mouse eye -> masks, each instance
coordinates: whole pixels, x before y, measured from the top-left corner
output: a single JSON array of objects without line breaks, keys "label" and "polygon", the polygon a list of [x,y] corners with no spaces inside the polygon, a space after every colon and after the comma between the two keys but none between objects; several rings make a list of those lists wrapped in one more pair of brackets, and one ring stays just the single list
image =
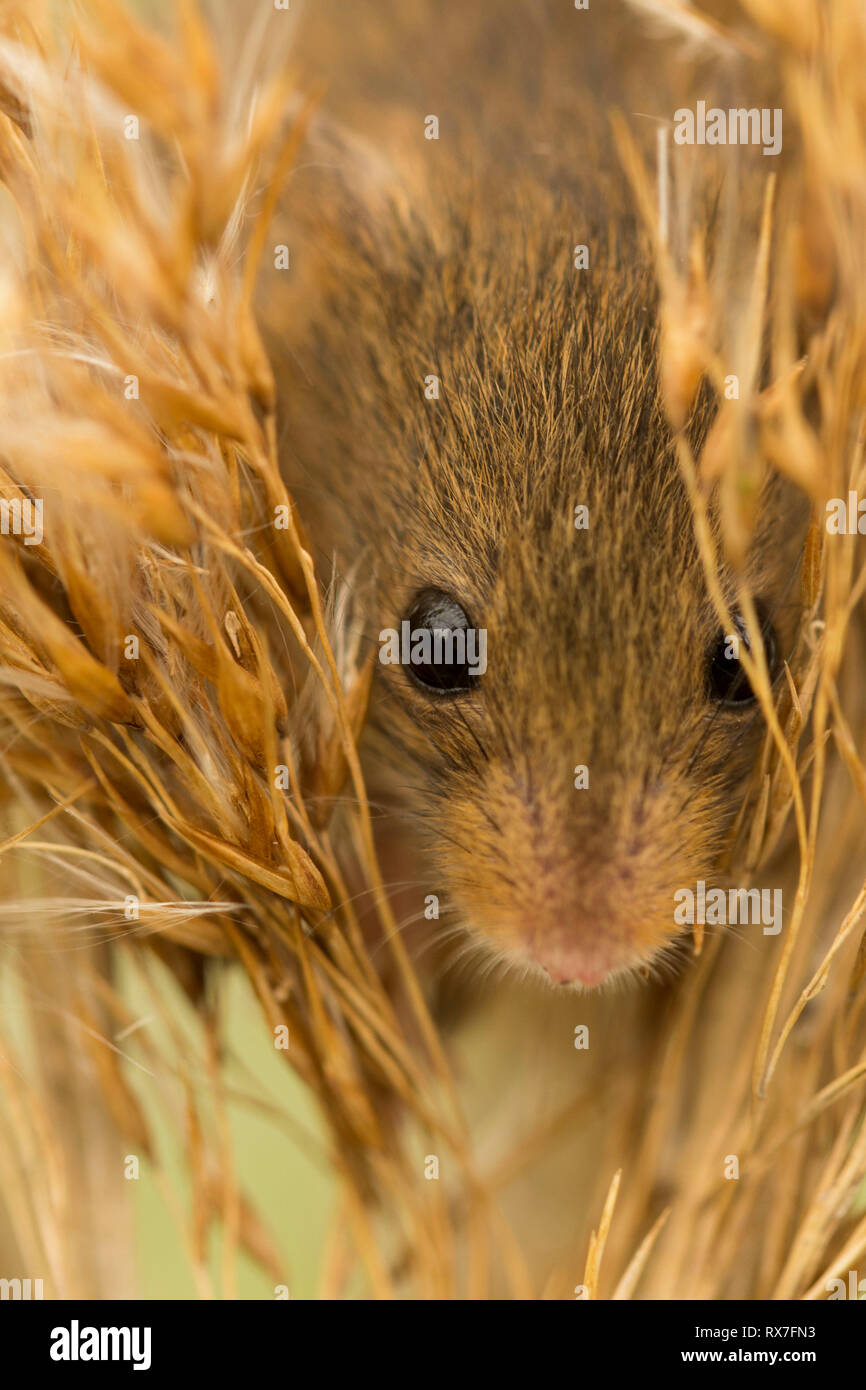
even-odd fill
[{"label": "mouse eye", "polygon": [[[747,651],[752,651],[744,618],[737,613],[734,617],[734,631],[720,634],[710,654],[708,675],[711,697],[722,704],[732,706],[743,706],[754,702],[756,698],[738,655],[744,646]],[[776,646],[774,633],[768,621],[762,619],[762,633],[767,664],[771,675],[774,667]]]},{"label": "mouse eye", "polygon": [[458,694],[472,689],[485,668],[486,634],[471,627],[468,616],[460,604],[445,591],[428,588],[417,596],[403,623],[403,662],[416,681],[428,690],[441,694]]}]

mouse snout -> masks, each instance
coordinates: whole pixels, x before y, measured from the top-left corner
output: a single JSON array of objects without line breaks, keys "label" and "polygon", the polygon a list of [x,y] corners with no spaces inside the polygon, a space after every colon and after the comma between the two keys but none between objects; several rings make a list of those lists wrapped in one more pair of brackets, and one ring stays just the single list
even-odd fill
[{"label": "mouse snout", "polygon": [[602,912],[590,917],[565,914],[551,923],[538,922],[526,935],[528,958],[536,962],[555,985],[578,984],[591,987],[600,985],[621,969],[635,966],[641,961],[627,935],[620,934],[612,914]]},{"label": "mouse snout", "polygon": [[[578,984],[593,988],[623,970],[641,965],[648,955],[647,918],[659,916],[659,903],[650,908],[650,891],[644,891],[634,864],[581,856],[567,866],[541,867],[532,904],[526,910],[513,912],[512,925],[522,954],[544,971],[554,984]],[[654,932],[652,945],[658,945],[658,932]]]},{"label": "mouse snout", "polygon": [[642,779],[638,786],[619,788],[621,796],[615,801],[606,787],[585,792],[578,808],[567,802],[571,815],[565,814],[562,797],[542,796],[513,781],[507,791],[503,780],[487,801],[486,823],[477,825],[471,861],[462,866],[456,895],[466,923],[517,964],[531,965],[558,985],[598,986],[614,976],[646,965],[681,932],[674,917],[676,888],[695,878],[685,826],[670,812],[673,789]]}]

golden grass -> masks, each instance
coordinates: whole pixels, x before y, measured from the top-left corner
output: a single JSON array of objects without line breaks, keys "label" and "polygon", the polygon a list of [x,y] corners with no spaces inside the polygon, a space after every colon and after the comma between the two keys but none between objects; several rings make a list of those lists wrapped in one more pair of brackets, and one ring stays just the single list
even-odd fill
[{"label": "golden grass", "polygon": [[[487,1297],[499,1271],[513,1296],[571,1296],[575,1271],[551,1270],[538,1282],[500,1212],[496,1176],[479,1171],[447,1058],[393,919],[377,864],[357,752],[372,674],[327,601],[278,467],[275,386],[254,318],[253,291],[272,210],[312,113],[283,72],[249,95],[247,120],[230,120],[226,80],[193,4],[182,4],[172,39],[144,28],[113,0],[96,0],[54,24],[50,5],[6,6],[0,60],[0,168],[4,189],[0,393],[0,496],[45,499],[42,543],[0,542],[0,682],[6,950],[25,982],[33,1026],[30,1040],[3,1038],[0,1162],[15,1247],[29,1268],[48,1268],[56,1295],[111,1288],[120,1241],[109,1247],[119,1199],[81,1191],[81,1157],[110,1152],[112,1124],[135,1152],[159,1161],[115,1036],[133,1021],[113,978],[116,953],[157,954],[198,1007],[211,1056],[214,1114],[205,1117],[184,1065],[182,1038],[170,1063],[185,1085],[194,1213],[180,1214],[197,1268],[211,1221],[226,1235],[224,1293],[232,1293],[232,1253],[241,1245],[279,1279],[265,1221],[237,1184],[226,1134],[218,1017],[209,1007],[202,959],[234,961],[244,969],[270,1029],[288,1028],[287,1059],[319,1100],[343,1197],[321,1292],[339,1296],[358,1265],[375,1296]],[[824,534],[824,501],[863,485],[862,433],[866,380],[866,22],[845,0],[801,0],[802,23],[791,24],[788,0],[748,0],[749,42],[778,73],[802,154],[777,187],[769,177],[735,322],[725,287],[706,275],[700,225],[684,249],[658,235],[653,184],[622,128],[619,144],[655,243],[663,305],[663,386],[675,429],[702,375],[718,386],[736,360],[742,399],[722,410],[703,460],[678,441],[713,593],[729,627],[706,510],[711,485],[722,490],[725,558],[739,566],[765,463],[786,472],[815,506],[801,577],[808,613],[784,698],[774,707],[765,668],[754,672],[769,732],[731,854],[754,871],[795,827],[796,903],[777,950],[766,949],[747,976],[735,974],[714,937],[635,1056],[635,1077],[609,1121],[611,1164],[575,1196],[595,1225],[582,1276],[590,1296],[823,1297],[826,1279],[866,1259],[864,1080],[863,838],[862,542]],[[347,885],[361,870],[391,959],[387,989]],[[530,1164],[558,1122],[514,1142],[511,1172]],[[760,329],[771,341],[772,387],[758,386]],[[425,1181],[423,1155],[438,1154],[449,1180]],[[740,1156],[740,1181],[724,1180],[723,1157]],[[46,900],[44,885],[62,872],[64,895]],[[321,809],[346,791],[337,824]],[[140,138],[126,139],[124,120],[136,113]]]},{"label": "golden grass", "polygon": [[[437,1145],[467,1160],[445,1062],[378,879],[355,745],[372,669],[338,671],[316,575],[277,464],[274,385],[253,319],[250,300],[270,206],[303,132],[305,111],[283,130],[292,89],[284,77],[258,93],[242,137],[224,125],[220,80],[206,34],[191,6],[184,7],[176,48],[143,29],[114,4],[99,4],[73,39],[71,62],[45,21],[11,23],[17,46],[4,54],[9,89],[2,131],[3,179],[13,202],[17,273],[5,282],[3,495],[44,497],[44,540],[34,547],[5,538],[0,559],[6,805],[28,818],[3,846],[4,856],[43,855],[91,893],[80,901],[95,937],[153,948],[189,975],[183,951],[242,961],[271,1028],[289,1029],[288,1060],[317,1093],[330,1123],[333,1162],[346,1182],[345,1214],[376,1292],[388,1293],[392,1282],[367,1209],[376,1194],[388,1193],[410,1252],[421,1249],[420,1287],[446,1295],[455,1286],[446,1202],[412,1200],[421,1173],[400,1128],[403,1105]],[[359,806],[355,830],[396,967],[406,979],[407,1015],[402,1022],[369,960],[325,823],[307,809],[304,796],[332,797],[348,776]],[[56,982],[64,1011],[78,1019],[113,1112],[145,1154],[150,1150],[140,1111],[106,1034],[129,1022],[96,953]],[[35,949],[45,905],[20,903],[18,943]],[[239,1229],[239,1199],[226,1182],[221,1215]],[[246,237],[239,228],[248,201],[266,184]],[[58,1292],[76,1288],[74,1273],[52,1262]],[[123,121],[131,110],[140,117],[140,140],[125,139]],[[291,718],[303,701],[312,711],[303,730]],[[74,893],[59,905],[73,921]],[[25,1144],[37,1141],[24,1116]]]}]

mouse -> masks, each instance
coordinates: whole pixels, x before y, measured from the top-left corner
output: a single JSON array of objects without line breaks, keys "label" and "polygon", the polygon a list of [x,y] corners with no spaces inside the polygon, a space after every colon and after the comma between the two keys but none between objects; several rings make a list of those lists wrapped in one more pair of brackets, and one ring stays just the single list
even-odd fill
[{"label": "mouse", "polygon": [[[659,299],[649,238],[614,161],[603,118],[582,108],[580,123],[553,104],[551,112],[520,135],[520,111],[504,129],[486,130],[480,118],[427,156],[418,109],[412,178],[390,178],[385,160],[326,122],[313,123],[313,143],[292,186],[299,275],[271,330],[284,389],[283,464],[321,564],[353,588],[375,674],[362,755],[372,799],[416,855],[414,901],[436,903],[432,927],[480,964],[561,989],[591,989],[676,969],[691,938],[674,917],[678,890],[714,880],[768,729],[739,654],[751,641],[737,597],[741,580],[755,599],[764,659],[776,692],[802,633],[800,570],[809,506],[768,469],[760,490],[755,528],[740,574],[721,566],[733,630],[725,631],[712,601],[660,382]],[[706,381],[696,391],[681,429],[699,463],[720,403]],[[718,498],[709,490],[709,520],[718,537]]]}]

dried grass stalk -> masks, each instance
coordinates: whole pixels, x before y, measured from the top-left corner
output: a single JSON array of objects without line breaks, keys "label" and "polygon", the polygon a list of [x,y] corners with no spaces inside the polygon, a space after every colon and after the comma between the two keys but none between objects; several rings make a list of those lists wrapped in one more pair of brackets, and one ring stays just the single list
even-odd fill
[{"label": "dried grass stalk", "polygon": [[[43,1006],[67,1014],[115,1121],[141,1154],[154,1149],[109,1034],[130,1021],[106,971],[105,949],[156,952],[205,1008],[198,956],[240,961],[271,1029],[289,1029],[288,1059],[317,1095],[327,1122],[333,1164],[346,1187],[344,1217],[375,1292],[394,1294],[394,1265],[373,1212],[387,1195],[393,1250],[406,1252],[401,1273],[423,1293],[453,1294],[458,1261],[449,1201],[424,1179],[416,1148],[452,1156],[454,1199],[483,1209],[445,1059],[391,915],[378,871],[356,749],[371,673],[369,665],[338,670],[324,595],[277,462],[274,383],[251,310],[255,275],[273,205],[310,116],[284,71],[256,90],[240,123],[196,8],[184,4],[173,40],[144,28],[112,0],[101,0],[56,30],[47,7],[7,6],[0,55],[0,162],[6,194],[1,371],[3,497],[43,500],[43,531],[37,543],[5,536],[0,551],[0,709],[5,751],[3,778],[10,833],[2,850],[14,878],[18,861],[60,869],[67,891],[53,903],[23,892],[5,918],[6,939],[27,956],[48,951],[63,925],[87,943]],[[234,1187],[229,1152],[208,1134],[190,1085],[186,1123],[197,1192],[190,1251],[204,1292],[203,1235],[216,1213],[232,1236],[276,1268],[260,1219]],[[400,1014],[369,959],[323,812],[346,782],[354,796],[359,848],[405,1002]],[[487,1219],[475,1225],[475,1245],[498,1238]],[[36,1231],[20,1236],[38,1268]],[[54,1264],[55,1292],[76,1287]],[[184,1076],[181,1043],[172,1070]]]},{"label": "dried grass stalk", "polygon": [[[194,1209],[178,1212],[201,1293],[212,1293],[203,1252],[214,1220],[226,1233],[222,1291],[232,1293],[234,1251],[244,1247],[277,1279],[281,1265],[262,1215],[237,1185],[227,1132],[219,1021],[206,989],[205,960],[235,961],[247,975],[269,1028],[289,1030],[288,1060],[318,1098],[344,1195],[322,1291],[343,1293],[358,1260],[375,1295],[487,1296],[500,1269],[512,1294],[573,1295],[574,1269],[534,1280],[498,1206],[501,1191],[575,1118],[575,1105],[519,1139],[493,1172],[478,1171],[445,1055],[395,925],[377,866],[357,752],[372,670],[355,657],[347,605],[330,606],[278,468],[275,385],[253,316],[253,289],[271,212],[311,114],[281,69],[257,91],[230,94],[206,28],[187,2],[171,39],[144,28],[113,0],[91,0],[83,20],[34,1],[4,7],[0,45],[0,171],[3,180],[0,381],[0,494],[11,502],[44,501],[43,534],[0,542],[0,656],[5,950],[19,961],[36,1040],[62,1016],[68,1036],[60,1051],[126,1143],[161,1161],[130,1078],[133,1061],[179,1079]],[[866,21],[846,0],[802,0],[793,26],[784,0],[748,0],[729,30],[691,9],[643,4],[701,39],[778,73],[798,161],[764,191],[749,265],[712,278],[701,224],[678,246],[658,230],[652,180],[622,127],[620,148],[655,243],[662,298],[662,379],[672,427],[678,432],[700,381],[719,387],[731,359],[742,364],[738,412],[723,409],[701,460],[677,437],[710,586],[723,622],[731,624],[718,566],[744,556],[762,470],[777,468],[811,499],[815,520],[801,565],[807,617],[781,700],[774,701],[764,661],[749,662],[769,731],[730,854],[754,872],[793,832],[796,903],[779,952],[764,951],[747,978],[732,973],[713,938],[676,996],[611,1112],[597,1186],[578,1194],[594,1232],[585,1261],[584,1285],[592,1296],[822,1297],[829,1277],[866,1259],[864,1083],[863,814],[863,541],[824,534],[825,500],[863,486],[863,408],[866,401]],[[84,1271],[71,1200],[76,1120],[57,1109],[56,1063],[28,1067],[21,1038],[0,1048],[6,1132],[0,1150],[16,1248],[64,1294],[109,1286],[105,1271]],[[143,1032],[121,1047],[111,1040],[135,1023],[111,973],[121,954],[139,964],[158,957],[197,1005],[209,1060],[210,1106],[204,1106],[173,1023],[173,1055],[163,1057]],[[354,912],[342,845],[355,847],[392,964],[388,988]],[[420,1154],[447,1156],[448,1182],[425,1183]],[[707,521],[710,488],[724,500],[721,534]],[[770,342],[770,388],[761,382],[758,346]],[[756,610],[744,581],[738,599],[755,634]],[[723,1157],[739,1154],[741,1180],[725,1181]],[[342,789],[351,802],[338,828],[330,810]]]}]

